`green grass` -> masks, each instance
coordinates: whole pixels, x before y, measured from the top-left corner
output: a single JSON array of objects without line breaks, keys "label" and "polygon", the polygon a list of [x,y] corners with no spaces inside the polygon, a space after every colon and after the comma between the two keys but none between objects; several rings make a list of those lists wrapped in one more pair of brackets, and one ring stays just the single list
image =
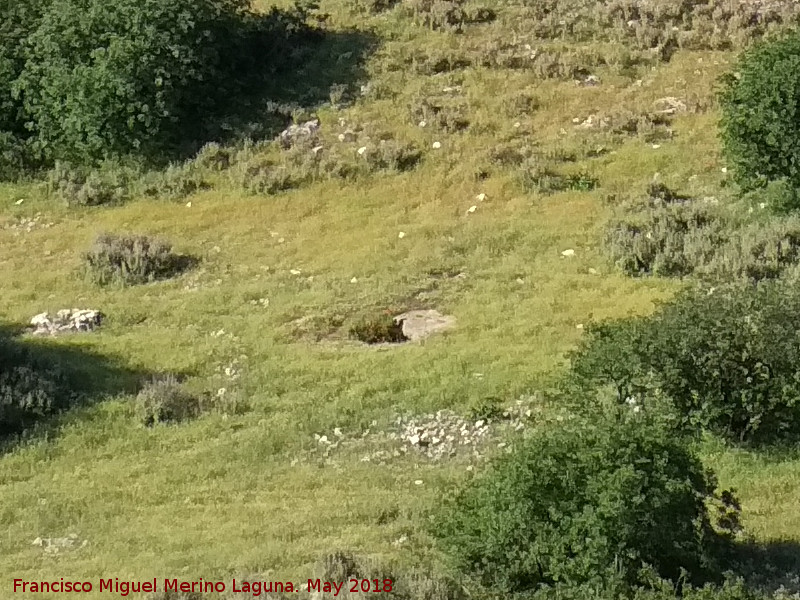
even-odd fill
[{"label": "green grass", "polygon": [[[714,82],[734,54],[680,51],[669,63],[630,79],[605,66],[596,70],[604,83],[596,88],[580,88],[571,81],[542,80],[525,71],[474,69],[439,77],[380,72],[385,56],[409,47],[428,49],[479,43],[490,32],[503,32],[504,22],[470,28],[462,36],[417,30],[393,13],[369,21],[386,43],[367,65],[374,78],[398,91],[394,99],[365,99],[344,110],[320,109],[324,132],[335,138],[337,120],[373,125],[419,144],[425,159],[416,170],[402,174],[379,174],[354,184],[320,182],[272,197],[250,197],[224,185],[177,203],[138,199],[122,207],[67,210],[32,186],[0,186],[0,222],[41,212],[54,226],[25,233],[0,228],[0,313],[10,322],[25,323],[35,314],[71,306],[101,309],[109,319],[98,333],[56,339],[51,344],[90,350],[141,372],[184,372],[195,390],[235,389],[247,397],[252,410],[240,416],[209,415],[191,423],[147,429],[137,425],[131,396],[119,396],[69,414],[51,436],[39,436],[0,455],[0,573],[29,580],[66,576],[77,578],[225,577],[244,572],[272,572],[274,578],[306,580],[319,555],[341,547],[414,565],[438,558],[423,530],[425,514],[448,488],[467,476],[463,462],[435,464],[410,457],[382,466],[360,462],[358,453],[334,455],[335,464],[291,463],[314,446],[313,434],[383,427],[399,412],[425,412],[447,407],[462,412],[483,399],[497,396],[508,403],[557,379],[586,322],[646,312],[679,288],[675,281],[628,279],[614,270],[600,249],[602,228],[617,201],[643,192],[656,173],[669,185],[699,196],[719,193],[722,177],[714,110],[687,113],[674,118],[674,138],[658,147],[634,137],[604,156],[562,166],[566,173],[586,171],[600,181],[597,189],[541,196],[524,192],[513,169],[494,168],[488,181],[473,178],[493,146],[525,136],[546,149],[577,142],[573,119],[620,108],[647,112],[657,98],[672,96],[711,103]],[[800,460],[771,461],[718,447],[707,452],[724,485],[739,488],[746,527],[759,540],[800,540]],[[174,280],[129,288],[97,288],[79,277],[80,257],[100,231],[144,233],[167,237],[178,251],[202,257],[201,267]],[[421,343],[371,349],[346,339],[346,325],[332,333],[325,323],[411,307],[432,307],[458,318],[457,328]],[[435,90],[457,80],[466,92],[472,125],[465,134],[446,135],[412,125],[406,106],[420,90]],[[53,558],[30,544],[36,538],[72,534],[89,541],[85,548]],[[503,106],[520,89],[534,94],[542,105],[529,116],[509,116]],[[339,0],[324,2],[334,28],[366,24],[349,14]],[[232,382],[221,372],[237,360],[242,376]],[[398,517],[383,524],[382,514],[395,509]],[[391,544],[404,533],[410,537],[405,547]],[[437,276],[440,272],[463,273],[463,278]],[[564,259],[560,252],[571,247],[576,256]],[[268,298],[268,307],[249,302]]]}]

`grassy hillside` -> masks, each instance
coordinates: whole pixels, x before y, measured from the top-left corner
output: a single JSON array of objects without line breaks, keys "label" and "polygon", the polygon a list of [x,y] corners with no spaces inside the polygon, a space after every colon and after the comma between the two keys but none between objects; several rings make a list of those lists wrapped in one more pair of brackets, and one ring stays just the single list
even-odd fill
[{"label": "grassy hillside", "polygon": [[[533,30],[534,18],[521,2],[497,2],[495,22],[466,24],[462,33],[418,26],[401,5],[375,16],[354,11],[355,1],[325,0],[326,32],[340,35],[296,81],[331,79],[355,99],[304,107],[318,114],[325,146],[354,157],[362,142],[338,141],[349,128],[389,133],[422,149],[420,166],[405,172],[379,172],[351,181],[323,178],[274,195],[248,194],[223,172],[206,174],[215,187],[178,200],[138,197],[118,207],[67,207],[39,183],[0,186],[0,313],[11,323],[26,324],[34,314],[74,307],[100,309],[108,318],[99,331],[34,342],[78,354],[88,376],[104,381],[105,393],[5,449],[0,459],[0,570],[8,580],[181,577],[212,579],[257,572],[279,580],[306,581],[319,555],[341,548],[411,566],[433,565],[440,559],[424,530],[426,514],[446,491],[481,468],[470,453],[439,462],[412,451],[397,457],[362,459],[391,444],[370,437],[324,454],[313,434],[360,439],[364,433],[390,429],[398,415],[420,415],[446,408],[466,416],[493,397],[508,406],[525,397],[544,427],[554,412],[535,396],[563,373],[568,353],[589,321],[650,312],[682,285],[666,279],[633,279],[618,272],[601,248],[604,225],[626,200],[641,195],[654,178],[693,196],[726,198],[724,165],[718,155],[714,84],[736,56],[736,49],[682,47],[666,62],[613,40],[544,39]],[[740,490],[745,529],[759,541],[800,542],[800,462],[709,444],[704,458],[719,471],[722,485]],[[173,280],[132,287],[99,288],[80,275],[81,256],[100,231],[159,235],[202,262]],[[188,423],[145,428],[135,416],[133,377],[167,372],[185,375],[189,389],[238,398],[242,410],[214,411]],[[421,342],[372,347],[348,339],[348,327],[362,316],[430,307],[457,318],[457,327]],[[547,192],[524,185],[523,168],[496,157],[525,146],[561,175],[583,174],[596,180],[596,188]],[[470,122],[462,132],[420,126],[415,108],[425,99],[440,98]],[[489,56],[502,41],[513,45],[510,54],[529,44],[554,56],[551,71]],[[591,115],[645,119],[631,131],[579,127]],[[347,69],[347,39],[354,28],[371,41],[357,69]],[[86,546],[49,553],[32,541],[72,535]],[[686,106],[660,125],[647,120],[669,96]],[[584,67],[600,81],[592,86],[573,68]],[[19,220],[37,218],[30,229]]]}]

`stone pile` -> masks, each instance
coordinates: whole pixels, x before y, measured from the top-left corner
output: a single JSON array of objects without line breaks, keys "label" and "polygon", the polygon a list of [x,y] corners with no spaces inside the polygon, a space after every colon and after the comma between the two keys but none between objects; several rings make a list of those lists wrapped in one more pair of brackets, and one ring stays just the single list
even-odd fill
[{"label": "stone pile", "polygon": [[104,316],[100,311],[91,309],[74,309],[60,309],[53,318],[46,312],[35,315],[31,320],[30,324],[34,329],[32,333],[36,335],[56,335],[68,332],[85,332],[92,331],[101,325]]},{"label": "stone pile", "polygon": [[292,124],[280,133],[279,139],[282,147],[286,149],[290,148],[299,142],[307,142],[315,140],[320,131],[320,122],[317,118],[300,124]]},{"label": "stone pile", "polygon": [[3,225],[2,228],[12,230],[16,232],[16,234],[23,233],[29,233],[32,231],[39,229],[46,229],[51,227],[56,223],[42,221],[43,214],[37,213],[32,217],[20,217]]},{"label": "stone pile", "polygon": [[361,447],[366,443],[376,449],[361,458],[361,462],[373,462],[384,464],[394,459],[414,452],[432,460],[441,460],[463,455],[480,460],[486,458],[488,447],[507,448],[508,434],[521,433],[532,423],[534,415],[530,398],[526,398],[505,409],[494,418],[466,418],[448,410],[440,410],[433,414],[397,417],[388,430],[373,432],[369,428],[359,436],[349,436],[337,428],[329,435],[313,435],[318,445],[314,450],[328,459],[334,450],[352,447]]}]

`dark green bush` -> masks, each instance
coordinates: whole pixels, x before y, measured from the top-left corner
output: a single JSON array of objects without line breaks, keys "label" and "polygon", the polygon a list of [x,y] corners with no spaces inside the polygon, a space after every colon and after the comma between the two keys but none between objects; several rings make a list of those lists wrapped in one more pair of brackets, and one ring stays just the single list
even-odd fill
[{"label": "dark green bush", "polygon": [[351,326],[349,330],[350,337],[368,344],[389,343],[398,343],[408,341],[408,339],[403,332],[402,323],[397,323],[389,314],[369,317],[363,318]]},{"label": "dark green bush", "polygon": [[5,0],[0,37],[0,135],[8,131],[26,141],[28,155],[48,161],[59,159],[85,164],[104,158],[133,154],[156,160],[188,150],[216,130],[217,116],[229,111],[232,98],[270,80],[270,76],[290,62],[286,58],[297,36],[309,30],[304,24],[309,12],[302,8],[256,15],[246,0],[168,0],[144,3],[133,0],[61,0],[12,2]]},{"label": "dark green bush", "polygon": [[559,584],[574,585],[620,580],[629,586],[640,582],[642,568],[647,564],[660,575],[676,582],[684,569],[700,578],[711,565],[713,534],[704,502],[712,494],[713,486],[698,458],[688,450],[685,442],[647,418],[646,414],[626,411],[614,417],[594,418],[592,423],[574,420],[559,428],[544,428],[523,442],[510,454],[499,459],[485,476],[477,479],[450,501],[435,522],[433,531],[461,571],[475,577],[485,586],[499,593],[511,594]]},{"label": "dark green bush", "polygon": [[759,186],[769,181],[785,178],[795,186],[800,185],[800,122],[797,117],[800,107],[800,96],[796,93],[800,82],[800,33],[795,32],[780,38],[760,43],[745,52],[736,67],[735,72],[724,77],[720,99],[722,112],[721,133],[725,155],[735,170],[736,177],[743,186],[749,188]]},{"label": "dark green bush", "polygon": [[800,295],[795,286],[781,281],[769,281],[755,286],[742,284],[723,287],[709,292],[700,290],[687,292],[650,317],[601,324],[588,328],[579,350],[573,356],[572,375],[585,385],[610,384],[616,389],[620,403],[632,396],[641,398],[655,391],[667,397],[687,422],[710,430],[735,442],[767,443],[796,438],[800,433]]},{"label": "dark green bush", "polygon": [[193,261],[190,257],[173,254],[171,243],[141,235],[117,235],[106,233],[99,235],[91,249],[83,257],[86,270],[90,279],[99,285],[118,283],[125,285],[135,285],[175,276],[190,267]]}]

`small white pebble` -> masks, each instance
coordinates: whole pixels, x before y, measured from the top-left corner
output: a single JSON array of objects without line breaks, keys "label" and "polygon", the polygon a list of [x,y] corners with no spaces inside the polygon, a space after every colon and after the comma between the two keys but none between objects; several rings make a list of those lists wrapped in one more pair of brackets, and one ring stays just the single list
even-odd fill
[{"label": "small white pebble", "polygon": [[441,143],[437,141],[433,143],[432,146],[435,149],[440,149],[442,145],[441,144]]},{"label": "small white pebble", "polygon": [[477,195],[476,198],[478,201],[482,202],[486,200],[487,196],[485,193],[481,193]]},{"label": "small white pebble", "polygon": [[363,156],[367,149],[367,147],[366,146],[359,148],[357,151],[358,154]]},{"label": "small white pebble", "polygon": [[423,120],[419,122],[419,127],[421,128],[425,128],[427,126],[427,122]]},{"label": "small white pebble", "polygon": [[478,206],[472,205],[467,211],[467,213],[473,213],[476,211],[477,207]]},{"label": "small white pebble", "polygon": [[654,149],[658,149],[662,146],[659,144],[652,144],[652,148]]},{"label": "small white pebble", "polygon": [[722,173],[727,173],[727,167],[723,167],[721,170]]},{"label": "small white pebble", "polygon": [[13,204],[17,205],[21,205],[25,200],[26,199],[19,199]]},{"label": "small white pebble", "polygon": [[285,242],[285,238],[282,237],[278,239],[278,243],[282,243],[281,244]]},{"label": "small white pebble", "polygon": [[192,207],[192,202],[190,201],[186,203],[186,207]]},{"label": "small white pebble", "polygon": [[404,238],[406,234],[404,234],[406,233],[401,231],[401,232],[398,233],[398,238],[402,239],[403,238]]},{"label": "small white pebble", "polygon": [[416,485],[421,485],[423,484],[423,480],[415,480],[414,483]]},{"label": "small white pebble", "polygon": [[513,128],[519,128],[521,127],[521,123],[519,122],[515,122],[513,126],[515,127]]},{"label": "small white pebble", "polygon": [[349,281],[352,283],[357,283],[358,281],[359,280],[355,277],[354,277]]},{"label": "small white pebble", "polygon": [[291,269],[290,272],[293,275],[298,275],[302,272],[299,270],[295,269]]},{"label": "small white pebble", "polygon": [[570,257],[575,255],[575,250],[573,249],[568,249],[561,252],[562,256],[566,257]]},{"label": "small white pebble", "polygon": [[762,203],[759,203],[759,208],[763,210],[768,205],[764,202],[760,202]]},{"label": "small white pebble", "polygon": [[473,472],[474,467],[471,465],[470,465],[466,467],[466,470],[471,472],[472,470]]},{"label": "small white pebble", "polygon": [[577,324],[575,329],[582,330],[584,329],[584,325],[582,324]]}]

